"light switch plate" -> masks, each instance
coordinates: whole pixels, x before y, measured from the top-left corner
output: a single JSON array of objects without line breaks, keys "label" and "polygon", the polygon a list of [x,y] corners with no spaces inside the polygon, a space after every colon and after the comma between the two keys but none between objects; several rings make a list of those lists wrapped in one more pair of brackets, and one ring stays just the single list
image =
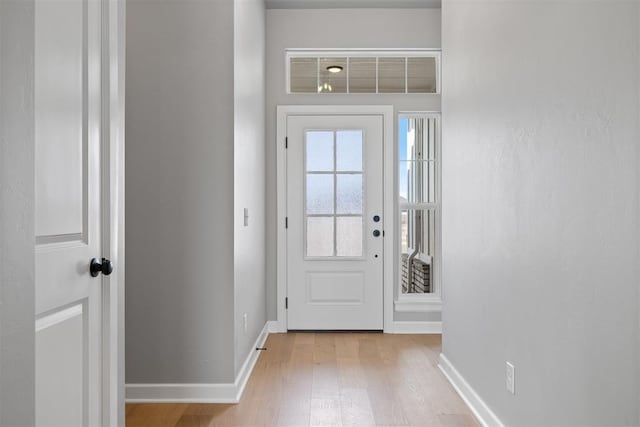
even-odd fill
[{"label": "light switch plate", "polygon": [[507,389],[510,393],[515,394],[515,368],[513,364],[509,362],[506,362],[506,387]]}]

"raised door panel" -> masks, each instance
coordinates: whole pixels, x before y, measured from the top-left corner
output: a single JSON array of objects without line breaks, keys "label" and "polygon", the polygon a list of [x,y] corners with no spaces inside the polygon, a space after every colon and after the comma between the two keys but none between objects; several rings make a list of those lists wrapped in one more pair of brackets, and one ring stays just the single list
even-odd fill
[{"label": "raised door panel", "polygon": [[36,395],[36,426],[77,426],[86,425],[86,419],[87,415],[84,403],[86,374],[83,359],[86,352],[85,326],[86,322],[83,304],[78,304],[41,317],[36,323],[36,376],[37,380]]},{"label": "raised door panel", "polygon": [[45,0],[38,3],[36,10],[36,44],[35,91],[37,107],[35,116],[36,130],[36,236],[38,242],[80,240],[85,230],[86,202],[85,196],[88,128],[86,111],[87,95],[87,64],[85,51],[87,38],[85,37],[87,4],[81,0],[56,1]]}]

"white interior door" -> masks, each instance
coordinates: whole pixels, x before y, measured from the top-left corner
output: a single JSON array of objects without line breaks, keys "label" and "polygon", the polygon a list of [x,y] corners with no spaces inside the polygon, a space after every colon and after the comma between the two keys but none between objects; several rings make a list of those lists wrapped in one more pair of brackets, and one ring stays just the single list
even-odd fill
[{"label": "white interior door", "polygon": [[288,116],[287,121],[287,265],[288,330],[381,330],[383,326],[383,148],[383,116],[337,115],[333,116]]},{"label": "white interior door", "polygon": [[101,75],[101,2],[96,0],[42,0],[35,3],[36,50],[35,63],[36,223],[36,426],[95,426],[101,424],[102,347],[102,317],[101,312],[102,274],[92,278],[89,269],[90,259],[101,256]]}]

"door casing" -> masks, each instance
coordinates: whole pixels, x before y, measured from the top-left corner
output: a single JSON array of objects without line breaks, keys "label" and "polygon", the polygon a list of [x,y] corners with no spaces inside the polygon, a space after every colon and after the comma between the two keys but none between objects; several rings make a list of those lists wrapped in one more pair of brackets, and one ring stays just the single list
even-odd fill
[{"label": "door casing", "polygon": [[383,169],[383,189],[384,211],[382,227],[384,231],[383,298],[383,323],[385,332],[392,330],[393,320],[393,298],[395,238],[395,231],[396,215],[394,206],[395,165],[394,160],[394,107],[387,105],[345,106],[289,105],[277,107],[277,298],[277,319],[270,331],[275,332],[286,332],[288,328],[285,301],[287,294],[287,231],[285,227],[287,212],[287,154],[286,147],[287,119],[291,116],[353,115],[364,116],[369,115],[382,117],[383,123],[383,154],[384,158]]},{"label": "door casing", "polygon": [[101,0],[103,13],[102,32],[102,59],[101,63],[102,83],[102,206],[103,212],[102,229],[102,254],[112,260],[115,266],[114,272],[108,277],[103,277],[103,400],[102,404],[103,416],[102,422],[104,426],[125,426],[125,364],[124,349],[125,333],[124,315],[125,297],[125,112],[126,0]]}]

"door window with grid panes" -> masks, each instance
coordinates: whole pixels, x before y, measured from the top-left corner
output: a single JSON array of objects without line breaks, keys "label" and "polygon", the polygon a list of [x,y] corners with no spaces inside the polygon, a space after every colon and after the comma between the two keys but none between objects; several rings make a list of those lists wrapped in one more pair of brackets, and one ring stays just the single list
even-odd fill
[{"label": "door window with grid panes", "polygon": [[306,130],[305,135],[305,215],[306,243],[305,254],[306,258],[325,257],[363,257],[363,216],[364,196],[363,131],[359,129],[343,130]]}]

